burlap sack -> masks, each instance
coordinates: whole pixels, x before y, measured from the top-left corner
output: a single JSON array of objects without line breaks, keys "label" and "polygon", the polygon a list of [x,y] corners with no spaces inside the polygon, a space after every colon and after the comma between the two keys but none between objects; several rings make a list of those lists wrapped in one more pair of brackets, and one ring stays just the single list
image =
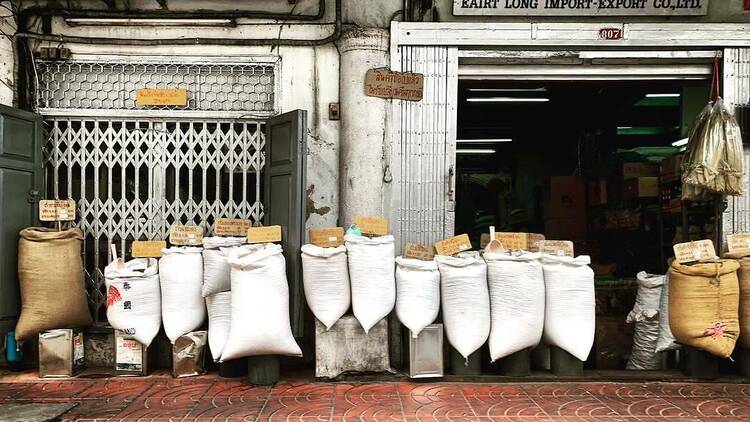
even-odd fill
[{"label": "burlap sack", "polygon": [[739,315],[740,333],[738,341],[738,345],[744,349],[750,349],[750,256],[747,254],[726,254],[725,258],[733,259],[737,259],[740,266],[738,273],[740,296]]},{"label": "burlap sack", "polygon": [[739,284],[737,274],[739,264],[733,260],[716,260],[688,266],[673,262],[669,272],[669,323],[674,336],[679,343],[700,349],[720,357],[729,357],[733,351],[739,335],[738,309],[739,305]]},{"label": "burlap sack", "polygon": [[16,341],[29,340],[42,331],[52,329],[75,328],[92,324],[87,302],[81,253],[83,234],[81,230],[76,228],[58,232],[52,229],[31,227],[21,230],[18,251],[18,271],[22,305],[21,314],[15,331]]}]

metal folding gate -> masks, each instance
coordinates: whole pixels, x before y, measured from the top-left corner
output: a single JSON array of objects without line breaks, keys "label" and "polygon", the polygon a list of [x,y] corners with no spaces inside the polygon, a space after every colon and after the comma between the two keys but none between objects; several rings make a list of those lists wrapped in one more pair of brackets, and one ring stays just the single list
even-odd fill
[{"label": "metal folding gate", "polygon": [[[275,64],[164,63],[130,59],[111,62],[90,59],[77,62],[43,62],[38,65],[37,111],[45,118],[48,134],[45,150],[46,176],[49,198],[76,199],[78,215],[75,224],[85,232],[84,257],[90,305],[97,322],[106,322],[103,268],[109,263],[109,245],[114,244],[127,255],[131,240],[166,238],[172,224],[201,224],[210,235],[215,217],[241,218],[259,221],[263,218],[261,173],[265,165],[264,117],[274,113]],[[134,100],[137,88],[187,88],[189,104],[185,107],[162,107],[146,110],[138,109]]]}]

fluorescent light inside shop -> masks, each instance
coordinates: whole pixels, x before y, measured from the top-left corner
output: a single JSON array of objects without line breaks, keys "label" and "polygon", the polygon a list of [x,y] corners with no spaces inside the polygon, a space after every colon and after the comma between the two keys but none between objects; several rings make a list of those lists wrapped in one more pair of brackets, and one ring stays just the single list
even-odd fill
[{"label": "fluorescent light inside shop", "polygon": [[489,154],[494,154],[496,151],[493,149],[459,149],[455,151],[458,154],[474,155]]}]

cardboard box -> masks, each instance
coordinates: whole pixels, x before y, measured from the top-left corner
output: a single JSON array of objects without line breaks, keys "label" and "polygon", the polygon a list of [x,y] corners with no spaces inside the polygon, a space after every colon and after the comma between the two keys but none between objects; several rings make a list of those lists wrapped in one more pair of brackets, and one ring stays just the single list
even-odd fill
[{"label": "cardboard box", "polygon": [[595,181],[589,182],[588,187],[588,202],[589,206],[603,205],[607,204],[608,197],[607,192],[607,183],[606,179],[599,179]]},{"label": "cardboard box", "polygon": [[40,333],[38,337],[39,347],[39,374],[40,378],[50,378],[73,377],[85,368],[84,349],[84,343],[83,332],[79,329],[58,329],[54,330],[48,330]]},{"label": "cardboard box", "polygon": [[623,194],[625,199],[650,198],[658,198],[660,194],[659,189],[659,177],[640,177],[638,178],[629,180],[625,182]]},{"label": "cardboard box", "polygon": [[586,203],[586,191],[585,182],[583,178],[579,176],[562,176],[560,177],[552,177],[550,181],[550,190],[549,219],[565,219],[574,218],[585,219]]},{"label": "cardboard box", "polygon": [[632,162],[630,163],[624,163],[622,168],[622,172],[623,180],[628,180],[636,178],[645,177],[655,177],[659,176],[659,165],[653,163],[637,162]]},{"label": "cardboard box", "polygon": [[574,218],[570,219],[551,219],[546,222],[546,237],[551,240],[570,240],[586,238],[588,232],[586,219],[578,218]]}]

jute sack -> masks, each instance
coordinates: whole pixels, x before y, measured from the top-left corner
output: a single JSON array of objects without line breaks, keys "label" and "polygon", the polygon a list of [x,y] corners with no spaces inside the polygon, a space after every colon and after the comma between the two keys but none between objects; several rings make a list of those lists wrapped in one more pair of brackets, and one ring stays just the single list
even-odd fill
[{"label": "jute sack", "polygon": [[18,251],[18,272],[22,306],[21,313],[15,332],[16,341],[29,340],[42,331],[50,329],[75,328],[90,325],[92,321],[87,302],[81,253],[82,248],[83,232],[77,228],[65,230],[59,232],[51,229],[33,227],[21,230]]},{"label": "jute sack", "polygon": [[739,284],[737,274],[739,264],[733,260],[717,260],[712,262],[700,263],[691,266],[683,265],[673,262],[669,272],[669,319],[671,330],[678,342],[700,349],[720,357],[729,357],[733,352],[739,333],[738,309],[739,305]]},{"label": "jute sack", "polygon": [[740,332],[738,342],[739,346],[745,349],[750,349],[750,256],[747,254],[727,254],[725,258],[736,259],[739,264],[738,276],[740,297],[739,302],[739,320]]}]

